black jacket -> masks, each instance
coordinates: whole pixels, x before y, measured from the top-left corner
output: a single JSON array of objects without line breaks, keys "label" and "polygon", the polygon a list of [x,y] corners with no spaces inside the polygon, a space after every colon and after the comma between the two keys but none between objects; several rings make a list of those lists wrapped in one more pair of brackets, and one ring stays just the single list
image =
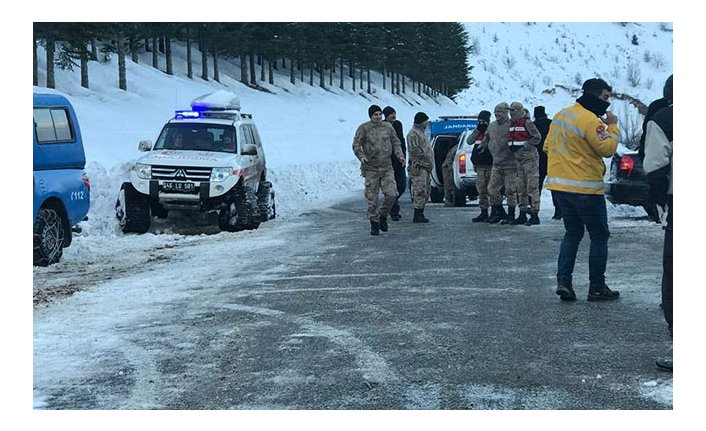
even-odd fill
[{"label": "black jacket", "polygon": [[661,131],[663,133],[657,133],[655,138],[649,142],[650,148],[648,156],[643,163],[646,174],[647,180],[650,186],[650,195],[655,202],[663,207],[667,204],[668,198],[672,193],[672,180],[673,168],[672,164],[673,120],[673,106],[670,105],[654,114],[652,120]]},{"label": "black jacket", "polygon": [[661,98],[654,101],[649,105],[648,110],[645,116],[642,127],[642,134],[640,139],[638,151],[640,159],[644,159],[644,151],[645,141],[647,126],[648,122],[653,119],[656,113],[662,109],[669,106],[669,102],[666,98]]},{"label": "black jacket", "polygon": [[539,118],[535,118],[534,124],[542,135],[540,143],[537,146],[539,157],[539,173],[540,177],[545,177],[547,172],[547,154],[543,150],[543,146],[549,130],[552,120],[547,117],[541,117]]},{"label": "black jacket", "polygon": [[469,137],[474,139],[472,151],[471,156],[471,161],[474,166],[488,167],[492,167],[493,163],[493,159],[489,149],[485,148],[482,152],[480,146],[477,142],[482,140],[484,136],[476,129]]},{"label": "black jacket", "polygon": [[[399,120],[395,120],[392,125],[400,142],[402,151],[406,158],[406,146],[405,139],[403,133],[403,125]],[[396,156],[392,153],[392,164],[395,172],[404,171],[405,167],[404,165],[400,163]]]}]

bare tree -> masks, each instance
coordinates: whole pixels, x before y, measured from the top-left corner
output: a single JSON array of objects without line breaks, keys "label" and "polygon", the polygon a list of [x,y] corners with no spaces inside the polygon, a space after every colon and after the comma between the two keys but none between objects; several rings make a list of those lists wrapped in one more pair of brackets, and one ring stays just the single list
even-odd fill
[{"label": "bare tree", "polygon": [[38,57],[37,50],[37,39],[35,34],[33,32],[33,85],[36,86],[38,85],[38,62],[37,55]]},{"label": "bare tree", "polygon": [[46,40],[46,86],[49,88],[56,88],[55,79],[55,48],[56,42],[54,36],[48,36]]},{"label": "bare tree", "polygon": [[116,32],[116,41],[118,57],[119,84],[119,89],[126,91],[127,89],[125,53],[125,47],[124,34],[122,29],[118,24],[118,28]]}]

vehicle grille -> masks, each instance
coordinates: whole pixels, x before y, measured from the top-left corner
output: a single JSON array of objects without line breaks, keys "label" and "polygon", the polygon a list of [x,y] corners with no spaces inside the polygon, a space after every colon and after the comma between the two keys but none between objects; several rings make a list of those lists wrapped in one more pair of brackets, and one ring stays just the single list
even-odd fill
[{"label": "vehicle grille", "polygon": [[211,167],[191,167],[169,166],[152,166],[152,179],[161,180],[172,180],[199,182],[206,182],[210,180],[211,172]]}]

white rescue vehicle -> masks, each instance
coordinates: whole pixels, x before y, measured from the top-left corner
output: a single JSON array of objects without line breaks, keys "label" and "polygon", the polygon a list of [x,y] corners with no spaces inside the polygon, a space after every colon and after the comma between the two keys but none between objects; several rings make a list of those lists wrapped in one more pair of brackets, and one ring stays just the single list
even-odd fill
[{"label": "white rescue vehicle", "polygon": [[259,228],[260,223],[275,218],[274,190],[267,178],[266,160],[260,136],[251,115],[240,112],[240,100],[232,93],[222,90],[193,99],[190,111],[177,111],[174,117],[163,128],[155,144],[148,140],[141,141],[138,148],[147,153],[136,160],[130,173],[130,181],[122,184],[116,204],[116,215],[122,232],[146,233],[149,229],[153,217],[167,218],[169,210],[189,210],[218,213],[218,224],[221,230],[234,231]]}]

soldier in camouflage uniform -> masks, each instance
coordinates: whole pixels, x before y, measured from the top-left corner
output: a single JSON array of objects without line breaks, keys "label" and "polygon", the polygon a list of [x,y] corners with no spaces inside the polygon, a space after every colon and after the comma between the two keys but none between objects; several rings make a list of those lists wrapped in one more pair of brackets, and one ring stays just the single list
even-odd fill
[{"label": "soldier in camouflage uniform", "polygon": [[[361,174],[365,179],[365,193],[368,209],[367,213],[371,226],[371,235],[379,235],[380,229],[385,233],[388,229],[387,217],[398,195],[391,159],[393,152],[403,165],[405,160],[401,145],[391,124],[382,120],[382,109],[375,104],[369,107],[369,116],[371,120],[360,125],[356,131],[352,147],[355,155],[361,161]],[[381,189],[384,196],[384,202],[378,211],[378,194]]]},{"label": "soldier in camouflage uniform", "polygon": [[[505,101],[495,106],[494,113],[497,119],[489,125],[480,147],[489,149],[493,160],[493,166],[491,172],[491,177],[488,189],[491,207],[491,214],[487,221],[491,224],[501,222],[505,225],[515,218],[515,207],[517,203],[516,188],[517,162],[508,144],[508,139],[510,126],[509,113],[509,106]],[[503,209],[501,190],[504,186],[507,199],[508,213]]]},{"label": "soldier in camouflage uniform", "polygon": [[457,148],[458,150],[458,143],[449,148],[442,166],[442,171],[444,187],[444,205],[449,207],[454,206],[454,195],[455,191],[454,172],[454,164]]},{"label": "soldier in camouflage uniform", "polygon": [[430,184],[434,158],[432,149],[429,140],[425,134],[425,130],[428,124],[428,116],[422,112],[418,112],[414,118],[414,124],[407,137],[407,146],[409,158],[408,171],[412,184],[414,212],[413,223],[426,223],[430,221],[424,216],[424,209],[430,193]]},{"label": "soldier in camouflage uniform", "polygon": [[[512,102],[510,106],[511,116],[510,130],[508,144],[513,152],[518,164],[517,178],[518,176],[519,217],[511,223],[532,225],[539,224],[538,214],[540,207],[539,178],[539,157],[536,146],[541,142],[541,134],[529,117],[528,112],[520,102]],[[526,216],[529,211],[530,217],[529,222]],[[531,209],[529,203],[528,196],[531,200]]]},{"label": "soldier in camouflage uniform", "polygon": [[489,206],[489,201],[488,186],[491,176],[493,160],[489,150],[484,150],[480,147],[490,122],[491,114],[488,110],[483,110],[478,115],[478,126],[467,139],[467,143],[473,146],[471,157],[471,161],[477,174],[476,183],[476,188],[478,193],[479,205],[481,212],[478,216],[472,219],[472,222],[486,222],[489,218],[488,210]]}]

